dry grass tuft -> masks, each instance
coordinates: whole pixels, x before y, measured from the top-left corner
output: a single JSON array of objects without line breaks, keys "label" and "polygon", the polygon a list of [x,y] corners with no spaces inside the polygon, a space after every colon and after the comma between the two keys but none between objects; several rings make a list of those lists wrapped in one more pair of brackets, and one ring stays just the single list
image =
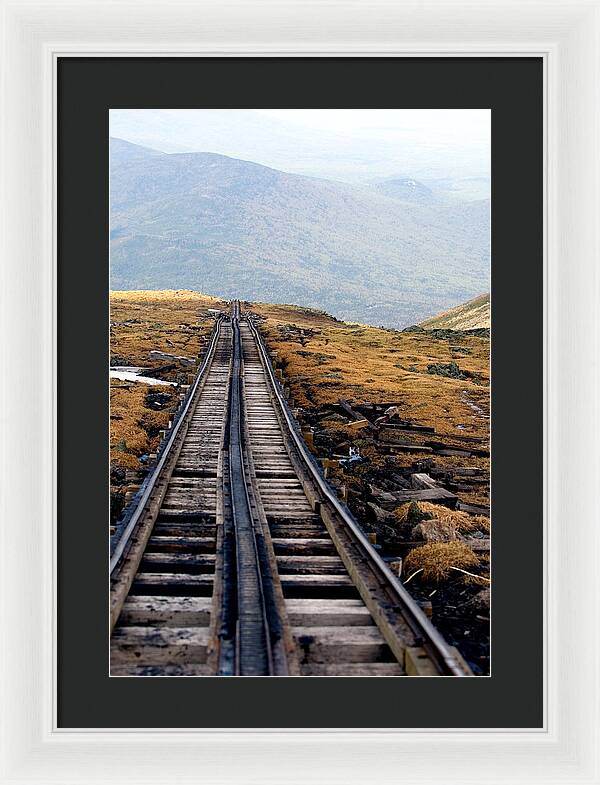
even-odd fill
[{"label": "dry grass tuft", "polygon": [[435,521],[439,524],[445,524],[452,527],[456,532],[467,533],[477,530],[489,531],[489,519],[484,516],[473,516],[458,510],[452,510],[444,506],[425,502],[412,502],[401,505],[394,511],[394,515],[401,525],[413,522],[416,523],[424,521]]},{"label": "dry grass tuft", "polygon": [[483,587],[489,587],[490,583],[489,579],[483,576],[474,575],[468,574],[470,575],[463,575],[462,579],[465,585],[471,585]]},{"label": "dry grass tuft", "polygon": [[478,559],[474,552],[463,542],[456,541],[444,543],[431,543],[414,549],[409,553],[404,562],[403,573],[410,576],[418,570],[423,571],[419,574],[418,578],[425,581],[440,582],[446,580],[451,575],[453,567],[465,570],[478,566]]},{"label": "dry grass tuft", "polygon": [[475,528],[488,533],[491,531],[491,522],[489,517],[483,516],[478,515],[478,516],[471,516],[471,522]]},{"label": "dry grass tuft", "polygon": [[422,507],[424,503],[411,502],[403,504],[394,510],[394,515],[400,525],[415,524],[432,517]]}]

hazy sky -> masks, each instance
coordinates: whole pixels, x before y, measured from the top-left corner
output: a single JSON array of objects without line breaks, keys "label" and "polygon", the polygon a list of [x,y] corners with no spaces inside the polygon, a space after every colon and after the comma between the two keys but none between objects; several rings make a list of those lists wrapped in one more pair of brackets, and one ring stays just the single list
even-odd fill
[{"label": "hazy sky", "polygon": [[490,127],[490,110],[407,109],[259,109],[254,111],[265,116],[318,132],[323,130],[364,139],[400,142],[408,136],[424,135],[424,143],[436,144],[457,142],[463,145],[489,145]]},{"label": "hazy sky", "polygon": [[420,178],[490,178],[490,111],[485,109],[262,109],[136,110],[118,109],[110,112],[111,135],[167,152],[200,151],[215,152],[302,174],[356,181],[396,176],[408,176]]}]

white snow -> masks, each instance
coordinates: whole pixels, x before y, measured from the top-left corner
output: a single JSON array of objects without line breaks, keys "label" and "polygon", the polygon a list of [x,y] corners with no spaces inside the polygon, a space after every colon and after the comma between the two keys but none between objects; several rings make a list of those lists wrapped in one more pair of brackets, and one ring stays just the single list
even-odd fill
[{"label": "white snow", "polygon": [[149,385],[166,386],[177,386],[176,382],[167,381],[150,377],[142,376],[130,371],[115,370],[111,369],[109,373],[110,378],[113,378],[121,380],[138,382]]}]

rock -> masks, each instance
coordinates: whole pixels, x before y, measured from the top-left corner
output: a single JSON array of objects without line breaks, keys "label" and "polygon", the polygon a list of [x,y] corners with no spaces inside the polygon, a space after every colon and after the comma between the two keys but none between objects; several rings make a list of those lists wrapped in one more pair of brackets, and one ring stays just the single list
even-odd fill
[{"label": "rock", "polygon": [[477,593],[472,599],[465,603],[465,607],[473,608],[480,611],[490,611],[491,595],[490,588],[486,587]]},{"label": "rock", "polygon": [[171,401],[171,395],[166,393],[158,392],[149,392],[145,398],[145,405],[151,408],[160,408]]},{"label": "rock", "polygon": [[322,422],[326,422],[327,424],[334,423],[341,423],[345,424],[347,422],[347,418],[346,418],[341,415],[334,413],[328,413],[318,419]]},{"label": "rock", "polygon": [[469,546],[473,551],[481,553],[485,553],[490,551],[491,542],[490,538],[485,536],[479,537],[472,536],[470,537],[462,537],[463,542]]},{"label": "rock", "polygon": [[126,366],[130,365],[129,359],[123,356],[119,355],[111,355],[109,364],[111,368],[113,367]]},{"label": "rock", "polygon": [[422,521],[430,518],[429,513],[424,513],[420,508],[417,502],[411,501],[409,505],[404,521],[405,525],[413,524],[422,522]]},{"label": "rock", "polygon": [[369,507],[378,523],[387,524],[391,524],[395,522],[394,514],[380,507],[376,504],[372,502],[367,502],[368,507]]},{"label": "rock", "polygon": [[416,461],[412,464],[413,470],[416,472],[428,472],[434,467],[435,463],[434,459],[428,458],[424,458]]},{"label": "rock", "polygon": [[[173,360],[185,366],[191,366],[195,364],[196,360],[195,358],[182,356],[155,350],[149,351],[149,356],[151,359],[166,360]],[[166,343],[173,347],[173,343],[167,339],[165,339]]]},{"label": "rock", "polygon": [[414,473],[410,475],[411,488],[418,490],[421,489],[430,489],[436,487],[436,482],[426,473],[420,472],[418,473]]},{"label": "rock", "polygon": [[112,485],[122,485],[125,481],[125,469],[117,466],[112,466],[110,472],[110,479]]},{"label": "rock", "polygon": [[437,375],[450,378],[465,379],[466,377],[464,373],[460,369],[456,362],[452,361],[449,363],[439,363],[429,364],[427,367],[428,374]]},{"label": "rock", "polygon": [[410,482],[408,479],[394,472],[395,473],[390,473],[390,478],[393,482],[397,488],[405,489],[409,489],[411,487]]},{"label": "rock", "polygon": [[427,543],[440,542],[449,542],[457,540],[458,536],[453,524],[435,519],[422,521],[412,529],[411,535],[414,540],[422,540]]},{"label": "rock", "polygon": [[111,525],[117,522],[121,514],[124,507],[124,495],[120,489],[117,491],[111,491],[110,496],[110,521]]},{"label": "rock", "polygon": [[406,333],[422,333],[426,332],[425,329],[417,325],[413,325],[403,329],[401,332]]}]

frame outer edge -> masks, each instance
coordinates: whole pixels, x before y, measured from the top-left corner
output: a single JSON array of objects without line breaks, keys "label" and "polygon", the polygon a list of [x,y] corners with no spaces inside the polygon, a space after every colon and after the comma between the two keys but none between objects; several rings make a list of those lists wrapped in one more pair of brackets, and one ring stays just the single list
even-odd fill
[{"label": "frame outer edge", "polygon": [[[580,24],[547,35],[561,40],[549,60],[548,213],[547,402],[549,548],[548,635],[549,733],[466,732],[260,733],[54,732],[54,664],[49,641],[54,637],[54,582],[49,560],[52,553],[48,504],[54,493],[52,458],[55,454],[54,259],[51,242],[55,205],[52,199],[54,155],[49,132],[54,122],[47,92],[52,75],[52,39],[78,36],[77,25],[64,16],[37,27],[14,6],[2,5],[2,200],[3,239],[2,290],[3,358],[14,372],[3,381],[2,516],[2,630],[9,630],[11,646],[2,647],[2,782],[161,782],[167,775],[165,759],[169,751],[182,757],[168,775],[191,781],[201,771],[210,783],[269,782],[305,783],[330,782],[364,782],[375,773],[393,778],[410,771],[421,783],[545,782],[598,782],[598,737],[597,614],[600,593],[594,487],[598,472],[598,351],[599,347],[598,210],[600,206],[598,4],[592,2]],[[167,33],[158,47],[141,40],[139,50],[178,51],[178,43]],[[505,37],[499,45],[489,33],[487,49],[510,52]],[[74,42],[81,53],[97,49],[93,40]],[[568,525],[582,525],[582,539],[572,537]],[[23,469],[42,478],[30,487]],[[580,469],[584,455],[587,483],[582,485]],[[24,412],[30,417],[21,429],[18,416]],[[410,46],[398,45],[397,52],[413,52]],[[472,776],[463,770],[468,754]],[[581,581],[575,594],[571,576]],[[27,500],[26,515],[17,502]],[[32,580],[37,567],[42,581]],[[447,42],[438,51],[453,50]]]},{"label": "frame outer edge", "polygon": [[[598,605],[600,589],[598,517],[594,495],[600,473],[598,454],[599,421],[600,279],[598,264],[600,248],[599,218],[600,196],[600,115],[598,104],[600,85],[600,6],[595,2],[561,44],[557,66],[556,97],[553,154],[553,185],[550,191],[550,215],[554,228],[549,240],[552,251],[549,268],[548,327],[549,346],[548,453],[549,522],[554,525],[550,542],[548,598],[551,628],[549,655],[552,708],[557,730],[594,783],[599,781],[599,748]],[[579,536],[572,536],[575,525]]]}]

